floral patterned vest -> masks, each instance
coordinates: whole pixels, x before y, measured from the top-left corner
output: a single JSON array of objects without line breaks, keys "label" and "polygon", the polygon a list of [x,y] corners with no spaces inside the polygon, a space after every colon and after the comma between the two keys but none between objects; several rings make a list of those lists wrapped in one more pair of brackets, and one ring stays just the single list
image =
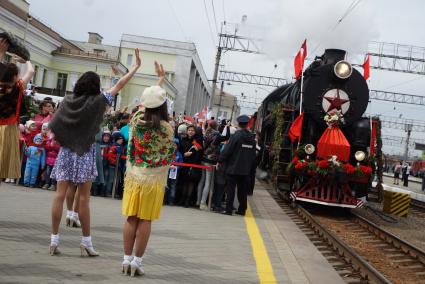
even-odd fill
[{"label": "floral patterned vest", "polygon": [[133,117],[130,123],[130,133],[128,148],[128,161],[133,167],[146,168],[156,168],[170,165],[174,158],[174,151],[173,130],[169,122],[161,121],[160,129],[154,129],[143,124],[143,118],[144,110],[139,110]]}]

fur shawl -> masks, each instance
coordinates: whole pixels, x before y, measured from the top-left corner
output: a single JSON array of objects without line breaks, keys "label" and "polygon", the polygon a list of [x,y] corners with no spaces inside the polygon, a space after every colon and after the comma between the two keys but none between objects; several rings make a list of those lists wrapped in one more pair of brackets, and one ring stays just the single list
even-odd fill
[{"label": "fur shawl", "polygon": [[66,95],[58,110],[49,124],[49,127],[54,134],[56,139],[60,144],[62,146],[68,148],[79,155],[82,155],[90,150],[91,145],[95,142],[95,134],[99,131],[108,102],[103,93],[98,95],[82,95],[78,96],[72,95]]}]

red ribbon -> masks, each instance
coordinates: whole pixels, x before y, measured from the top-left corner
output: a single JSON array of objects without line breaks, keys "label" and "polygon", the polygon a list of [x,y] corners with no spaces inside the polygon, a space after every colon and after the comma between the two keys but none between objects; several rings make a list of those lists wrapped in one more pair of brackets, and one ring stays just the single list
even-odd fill
[{"label": "red ribbon", "polygon": [[185,163],[176,162],[172,162],[171,164],[177,166],[190,167],[204,169],[208,170],[212,170],[213,168],[213,166],[209,166],[193,164]]}]

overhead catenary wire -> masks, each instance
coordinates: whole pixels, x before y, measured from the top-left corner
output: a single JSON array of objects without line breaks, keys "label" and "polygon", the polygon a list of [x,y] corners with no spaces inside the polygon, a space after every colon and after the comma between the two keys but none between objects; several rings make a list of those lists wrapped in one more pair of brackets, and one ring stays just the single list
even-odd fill
[{"label": "overhead catenary wire", "polygon": [[218,30],[217,20],[215,11],[214,0],[211,0],[211,2],[213,13],[214,20],[216,32],[217,35],[219,33]]},{"label": "overhead catenary wire", "polygon": [[[353,0],[343,14],[332,27],[331,27],[324,33],[327,33],[331,31],[333,31],[337,28],[339,24],[341,24],[344,19],[354,10],[361,1],[362,0]],[[313,50],[312,50],[311,54],[315,54],[313,53],[319,48],[321,44],[320,39],[323,35],[323,33],[319,39],[319,41]]]},{"label": "overhead catenary wire", "polygon": [[222,4],[223,18],[223,22],[226,23],[226,19],[225,6],[225,0],[222,0]]},{"label": "overhead catenary wire", "polygon": [[207,7],[206,2],[206,0],[204,0],[203,3],[204,3],[204,7],[206,16],[208,23],[210,33],[212,42],[215,47],[216,43],[215,45],[215,39],[213,31],[211,26],[211,22],[209,16]]},{"label": "overhead catenary wire", "polygon": [[175,11],[173,6],[172,5],[170,0],[168,0],[168,3],[172,12],[181,32],[183,35],[185,40],[187,40],[187,38],[186,33],[185,33],[181,23]]}]

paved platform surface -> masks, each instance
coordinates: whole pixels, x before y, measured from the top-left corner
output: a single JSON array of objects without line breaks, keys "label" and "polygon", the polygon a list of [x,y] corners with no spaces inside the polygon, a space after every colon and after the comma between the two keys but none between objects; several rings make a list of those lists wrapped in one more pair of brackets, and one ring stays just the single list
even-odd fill
[{"label": "paved platform surface", "polygon": [[[102,255],[97,258],[80,257],[79,245],[81,233],[80,229],[61,227],[61,256],[48,256],[48,247],[50,239],[50,211],[53,192],[39,189],[30,189],[2,183],[0,187],[0,283],[124,283],[138,281],[145,283],[260,283],[259,271],[263,266],[254,256],[252,243],[247,228],[247,217],[222,215],[198,210],[178,207],[163,207],[161,219],[153,224],[151,237],[144,259],[145,276],[133,279],[120,273],[122,256],[122,239],[121,230],[124,218],[120,214],[121,201],[97,197],[91,198],[92,222],[92,235],[95,247]],[[282,210],[259,184],[250,203],[269,258],[272,265],[275,281],[261,283],[344,283],[317,250]]]},{"label": "paved platform surface", "polygon": [[411,192],[411,198],[424,202],[425,202],[425,192],[421,190],[421,183],[410,182],[409,180],[408,187],[403,186],[403,184],[400,179],[399,184],[400,185],[394,185],[393,182],[393,178],[385,176],[384,175],[383,180],[385,185],[391,188],[399,188],[405,190],[407,190]]}]

